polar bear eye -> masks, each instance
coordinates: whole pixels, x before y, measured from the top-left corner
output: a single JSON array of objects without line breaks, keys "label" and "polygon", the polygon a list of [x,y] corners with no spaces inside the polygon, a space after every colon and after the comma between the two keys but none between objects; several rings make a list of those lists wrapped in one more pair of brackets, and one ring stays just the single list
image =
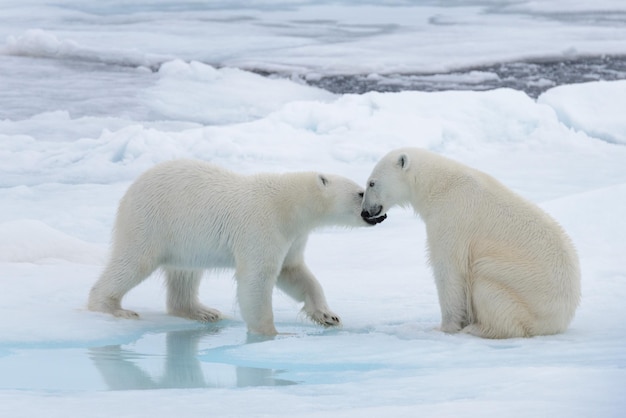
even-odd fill
[{"label": "polar bear eye", "polygon": [[375,182],[374,181],[370,181],[369,186],[370,187],[374,187],[375,186]]}]

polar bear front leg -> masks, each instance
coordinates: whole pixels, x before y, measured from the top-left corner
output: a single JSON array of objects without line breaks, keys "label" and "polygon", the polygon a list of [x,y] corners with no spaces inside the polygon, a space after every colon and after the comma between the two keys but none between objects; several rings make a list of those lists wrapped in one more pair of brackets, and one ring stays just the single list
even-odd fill
[{"label": "polar bear front leg", "polygon": [[170,314],[204,322],[214,322],[221,319],[222,315],[218,310],[207,307],[200,303],[198,296],[198,292],[202,276],[202,270],[183,270],[168,268],[166,269],[167,291],[167,309]]},{"label": "polar bear front leg", "polygon": [[236,276],[237,284],[237,296],[241,314],[247,325],[249,333],[269,336],[273,336],[278,334],[274,324],[273,310],[272,305],[272,295],[274,286],[276,282],[276,269],[271,268],[267,269],[262,268],[252,269],[241,266],[237,266]]},{"label": "polar bear front leg", "polygon": [[441,331],[448,333],[456,333],[460,331],[470,323],[470,316],[468,310],[468,299],[465,279],[458,274],[453,272],[446,268],[438,267],[433,265],[442,318]]},{"label": "polar bear front leg", "polygon": [[339,326],[341,323],[340,317],[329,309],[327,303],[322,287],[304,263],[292,266],[284,266],[278,278],[277,285],[280,289],[297,301],[304,302],[304,310],[311,320],[323,326]]}]

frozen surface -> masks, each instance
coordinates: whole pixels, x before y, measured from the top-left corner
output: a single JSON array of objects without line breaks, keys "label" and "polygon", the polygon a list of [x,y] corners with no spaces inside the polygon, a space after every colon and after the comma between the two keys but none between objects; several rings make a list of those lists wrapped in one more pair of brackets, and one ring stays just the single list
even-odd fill
[{"label": "frozen surface", "polygon": [[[626,81],[598,82],[555,87],[535,100],[516,90],[335,94],[303,84],[302,79],[343,71],[365,74],[389,70],[438,70],[534,55],[557,58],[572,53],[626,53],[622,1],[575,2],[453,2],[444,8],[441,2],[223,2],[116,2],[7,0],[0,11],[0,113],[0,417],[254,416],[345,417],[395,416],[621,417],[626,406],[626,269],[623,259],[626,242]],[[324,286],[330,305],[345,322],[341,329],[323,329],[308,322],[289,298],[276,292],[274,300],[277,328],[285,334],[269,341],[248,337],[235,300],[235,287],[230,270],[208,274],[201,288],[201,300],[227,314],[229,319],[209,326],[165,315],[164,287],[157,274],[129,293],[123,305],[141,313],[141,321],[122,320],[85,310],[86,296],[105,263],[117,202],[133,179],[155,163],[179,157],[201,158],[240,172],[315,170],[338,173],[363,184],[376,161],[390,149],[407,145],[424,147],[484,170],[548,211],[566,228],[579,252],[583,276],[583,301],[569,330],[562,335],[497,341],[440,333],[437,295],[425,254],[425,232],[422,222],[408,210],[395,209],[381,226],[350,230],[321,230],[311,237],[306,260]],[[294,78],[263,77],[245,70],[287,68]],[[487,84],[494,74],[475,71],[464,81]]]},{"label": "frozen surface", "polygon": [[150,66],[172,57],[198,60],[212,64],[267,70],[313,71],[347,73],[438,72],[475,64],[486,64],[516,59],[624,53],[626,34],[626,5],[619,0],[565,2],[557,0],[548,0],[540,2],[495,0],[439,2],[385,1],[379,2],[337,1],[288,1],[264,0],[249,2],[174,2],[170,0],[135,1],[130,5],[123,1],[89,2],[82,0],[61,0],[51,3],[41,0],[22,1],[6,0],[0,28],[0,38],[7,38],[6,52],[15,55],[77,59],[134,66],[141,65]]},{"label": "frozen surface", "polygon": [[[626,4],[620,0],[578,1],[547,0],[539,2],[498,0],[454,1],[283,1],[279,0],[188,2],[157,0],[91,2],[83,0],[3,0],[0,19],[0,118],[27,118],[46,111],[64,109],[74,117],[85,115],[117,115],[139,120],[162,120],[177,116],[166,103],[145,108],[140,98],[144,89],[161,79],[155,72],[163,63],[175,60],[203,62],[217,68],[228,67],[272,73],[328,87],[332,91],[363,92],[362,84],[373,85],[379,90],[396,90],[406,86],[428,90],[434,83],[441,89],[447,86],[480,89],[476,82],[482,80],[485,85],[522,86],[528,91],[541,90],[573,76],[569,73],[545,77],[544,71],[561,73],[560,68],[537,71],[537,65],[497,67],[502,63],[525,61],[568,62],[590,56],[626,56]],[[598,61],[574,70],[577,80],[626,78],[626,65],[623,59]],[[484,71],[464,73],[456,70],[486,66]],[[189,94],[190,104],[207,96]],[[451,72],[442,79],[434,73]],[[358,78],[346,81],[334,76]],[[245,114],[258,109],[242,109]],[[195,115],[190,105],[187,112]]]}]

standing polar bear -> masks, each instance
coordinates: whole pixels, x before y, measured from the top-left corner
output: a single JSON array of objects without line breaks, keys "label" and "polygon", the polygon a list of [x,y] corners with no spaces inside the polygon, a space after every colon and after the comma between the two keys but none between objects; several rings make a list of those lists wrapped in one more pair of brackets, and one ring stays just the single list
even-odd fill
[{"label": "standing polar bear", "polygon": [[115,224],[112,250],[108,265],[90,291],[88,306],[89,310],[109,313],[119,317],[136,318],[139,314],[121,307],[121,301],[125,294],[161,266],[166,274],[168,312],[174,315],[202,321],[218,321],[221,317],[220,312],[202,305],[198,299],[198,291],[203,270],[235,267],[236,271],[237,295],[242,315],[251,333],[273,335],[277,333],[273,320],[272,293],[275,284],[296,300],[304,303],[303,311],[314,321],[325,326],[340,325],[340,318],[329,309],[321,286],[305,264],[303,255],[309,233],[316,228],[324,226],[363,226],[374,223],[360,217],[363,188],[343,177],[309,172],[243,176],[204,162],[188,160],[177,160],[159,164],[145,173],[130,186],[120,203]]},{"label": "standing polar bear", "polygon": [[517,195],[489,175],[423,149],[405,148],[390,152],[376,165],[368,181],[362,207],[364,219],[378,218],[393,206],[411,204],[426,226],[430,262],[433,268],[442,316],[442,331],[452,333],[460,331],[487,338],[526,337],[564,332],[572,319],[580,299],[580,274],[577,254],[569,238],[558,224],[538,207]]}]

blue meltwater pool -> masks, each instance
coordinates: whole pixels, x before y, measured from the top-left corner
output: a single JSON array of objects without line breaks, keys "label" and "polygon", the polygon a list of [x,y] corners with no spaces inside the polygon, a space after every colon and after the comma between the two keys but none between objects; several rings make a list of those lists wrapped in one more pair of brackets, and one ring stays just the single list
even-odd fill
[{"label": "blue meltwater pool", "polygon": [[133,390],[179,388],[227,388],[257,386],[283,386],[297,383],[281,376],[285,371],[236,364],[236,359],[229,358],[225,351],[210,348],[211,337],[217,332],[211,328],[199,328],[146,334],[126,343],[83,346],[67,344],[42,343],[0,346],[0,389],[7,389],[53,391]]}]

